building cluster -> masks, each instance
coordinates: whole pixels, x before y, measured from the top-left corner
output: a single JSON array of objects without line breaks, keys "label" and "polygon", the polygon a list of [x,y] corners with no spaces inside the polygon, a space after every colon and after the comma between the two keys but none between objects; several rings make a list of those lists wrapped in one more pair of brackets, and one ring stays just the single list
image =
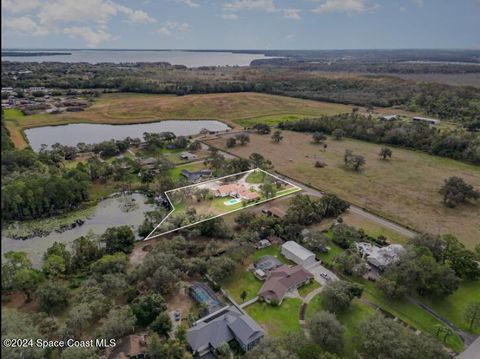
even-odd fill
[{"label": "building cluster", "polygon": [[[426,124],[431,125],[437,125],[441,123],[441,120],[437,119],[423,117],[419,116],[412,117],[412,122],[417,122]],[[398,115],[384,115],[380,117],[381,122],[382,121],[392,121],[401,119],[402,118]]]}]

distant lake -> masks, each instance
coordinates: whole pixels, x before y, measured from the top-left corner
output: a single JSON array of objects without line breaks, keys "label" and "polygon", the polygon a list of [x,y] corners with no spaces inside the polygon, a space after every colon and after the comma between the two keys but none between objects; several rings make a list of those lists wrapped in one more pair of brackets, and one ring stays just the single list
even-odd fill
[{"label": "distant lake", "polygon": [[188,136],[200,133],[202,129],[206,129],[210,131],[225,131],[231,127],[219,121],[213,120],[166,120],[164,121],[140,124],[119,125],[97,124],[73,124],[57,126],[50,126],[38,127],[25,130],[25,133],[32,148],[36,151],[40,150],[42,143],[50,146],[58,142],[63,145],[75,146],[81,142],[92,144],[113,139],[120,140],[127,137],[136,138],[142,138],[144,132],[172,132],[178,136]]},{"label": "distant lake", "polygon": [[[227,52],[175,51],[177,50],[166,51],[113,50],[61,50],[72,54],[69,55],[29,56],[10,56],[2,57],[2,61],[27,62],[85,62],[93,64],[106,62],[113,63],[161,62],[167,62],[173,65],[183,65],[189,67],[212,66],[248,66],[254,60],[272,58],[259,54],[237,53]],[[17,52],[60,52],[57,50],[13,50]]]}]

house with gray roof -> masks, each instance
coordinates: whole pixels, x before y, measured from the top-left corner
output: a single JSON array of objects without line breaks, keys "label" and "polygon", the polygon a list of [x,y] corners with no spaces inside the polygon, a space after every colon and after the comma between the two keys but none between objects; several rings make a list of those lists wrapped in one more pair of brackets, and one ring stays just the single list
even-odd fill
[{"label": "house with gray roof", "polygon": [[195,358],[198,358],[207,356],[223,344],[235,340],[244,351],[248,351],[264,337],[265,333],[261,327],[249,316],[242,310],[235,306],[230,306],[213,317],[209,317],[205,321],[201,321],[191,328],[187,330],[187,340]]},{"label": "house with gray roof", "polygon": [[186,169],[182,169],[180,173],[183,176],[187,179],[189,183],[195,183],[202,179],[203,178],[211,176],[212,172],[211,170],[207,169],[203,169],[198,171],[192,172]]}]

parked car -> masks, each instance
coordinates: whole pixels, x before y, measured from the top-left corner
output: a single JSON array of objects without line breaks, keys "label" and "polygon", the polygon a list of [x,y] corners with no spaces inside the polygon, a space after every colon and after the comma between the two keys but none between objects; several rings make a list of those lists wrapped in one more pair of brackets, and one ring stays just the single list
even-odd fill
[{"label": "parked car", "polygon": [[181,313],[180,310],[177,309],[174,313],[174,317],[175,321],[180,321],[181,317]]}]

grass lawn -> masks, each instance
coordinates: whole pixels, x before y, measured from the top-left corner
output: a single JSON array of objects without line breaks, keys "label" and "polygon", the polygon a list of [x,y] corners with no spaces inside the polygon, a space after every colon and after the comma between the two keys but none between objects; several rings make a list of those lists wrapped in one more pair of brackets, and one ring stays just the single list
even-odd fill
[{"label": "grass lawn", "polygon": [[[298,114],[279,114],[277,115],[270,115],[257,117],[234,120],[235,123],[243,127],[252,127],[257,124],[260,123],[268,124],[272,127],[276,127],[279,122],[288,121],[292,121],[302,119],[308,117],[304,115]],[[329,111],[325,105],[325,114],[327,115]],[[344,112],[349,112],[346,108]],[[333,109],[336,107],[332,107],[332,111]],[[339,111],[332,113],[333,114]]]},{"label": "grass lawn", "polygon": [[[395,300],[387,298],[379,289],[377,289],[374,283],[364,280],[359,280],[364,286],[364,292],[363,297],[367,300],[377,305],[396,316],[405,322],[425,333],[428,333],[435,337],[435,326],[442,323],[429,314],[429,313],[404,299],[400,300]],[[463,351],[463,343],[459,337],[456,335],[448,338],[446,345],[457,352]]]},{"label": "grass lawn", "polygon": [[[345,328],[344,336],[345,350],[346,357],[352,357],[356,348],[356,343],[359,332],[359,327],[360,323],[375,313],[375,310],[371,307],[363,303],[359,300],[355,299],[351,304],[351,306],[343,313],[337,315],[337,318]],[[306,316],[306,321],[314,315],[314,314],[324,310],[322,303],[322,298],[321,293],[314,297],[307,307]]]},{"label": "grass lawn", "polygon": [[285,258],[281,253],[281,246],[279,245],[273,245],[266,248],[260,249],[254,252],[251,257],[253,262],[257,261],[259,259],[264,256],[268,255],[276,257],[278,260],[286,264],[291,264],[292,262]]},{"label": "grass lawn", "polygon": [[249,174],[245,180],[247,183],[252,184],[258,184],[263,183],[265,177],[265,173],[261,171],[255,171],[250,174]]},{"label": "grass lawn", "polygon": [[[439,191],[445,179],[451,176],[459,176],[476,188],[480,188],[480,167],[454,160],[430,155],[424,153],[397,148],[392,148],[393,156],[391,160],[380,160],[378,154],[381,145],[356,140],[346,139],[339,141],[331,139],[327,140],[327,149],[323,152],[323,147],[311,143],[311,136],[301,133],[283,131],[284,139],[278,145],[272,142],[270,136],[252,134],[250,143],[245,146],[238,146],[228,151],[247,159],[254,152],[260,153],[266,158],[272,161],[276,171],[322,190],[336,194],[349,202],[397,222],[418,230],[437,234],[452,233],[467,246],[472,249],[480,237],[480,228],[477,224],[480,217],[480,204],[463,204],[453,209],[443,206],[442,197]],[[366,165],[361,171],[357,172],[346,169],[344,165],[344,152],[350,148],[354,153],[363,155],[366,159]],[[225,148],[225,137],[208,142],[219,148]],[[313,165],[319,159],[328,165],[324,168],[317,168]],[[370,231],[381,234],[382,230],[370,227]]]},{"label": "grass lawn", "polygon": [[222,287],[240,304],[243,302],[240,296],[243,291],[247,291],[247,296],[245,302],[255,297],[262,286],[263,282],[257,279],[252,272],[247,271],[243,266],[239,265],[236,269],[233,275],[232,275],[226,280],[221,283]]},{"label": "grass lawn", "polygon": [[[456,291],[451,295],[446,298],[420,298],[423,302],[431,307],[438,313],[442,315],[461,328],[466,331],[470,331],[469,324],[464,319],[464,313],[469,303],[474,302],[480,302],[480,281],[470,281],[461,283],[457,291]],[[480,335],[480,328],[473,331],[474,334]]]},{"label": "grass lawn", "polygon": [[173,168],[168,171],[168,175],[176,182],[178,182],[181,178],[185,178],[180,174],[181,171],[185,169],[191,172],[197,171],[206,167],[202,163],[198,162],[195,163],[191,163],[182,165],[179,165]]},{"label": "grass lawn", "polygon": [[264,328],[269,335],[274,336],[280,336],[289,332],[300,332],[299,315],[300,308],[302,304],[302,300],[295,298],[285,298],[280,306],[275,306],[262,302],[258,302],[251,305],[246,308],[247,313]]},{"label": "grass lawn", "polygon": [[314,279],[312,282],[299,288],[298,291],[300,295],[300,296],[304,297],[309,293],[314,290],[322,286],[317,282]]}]

